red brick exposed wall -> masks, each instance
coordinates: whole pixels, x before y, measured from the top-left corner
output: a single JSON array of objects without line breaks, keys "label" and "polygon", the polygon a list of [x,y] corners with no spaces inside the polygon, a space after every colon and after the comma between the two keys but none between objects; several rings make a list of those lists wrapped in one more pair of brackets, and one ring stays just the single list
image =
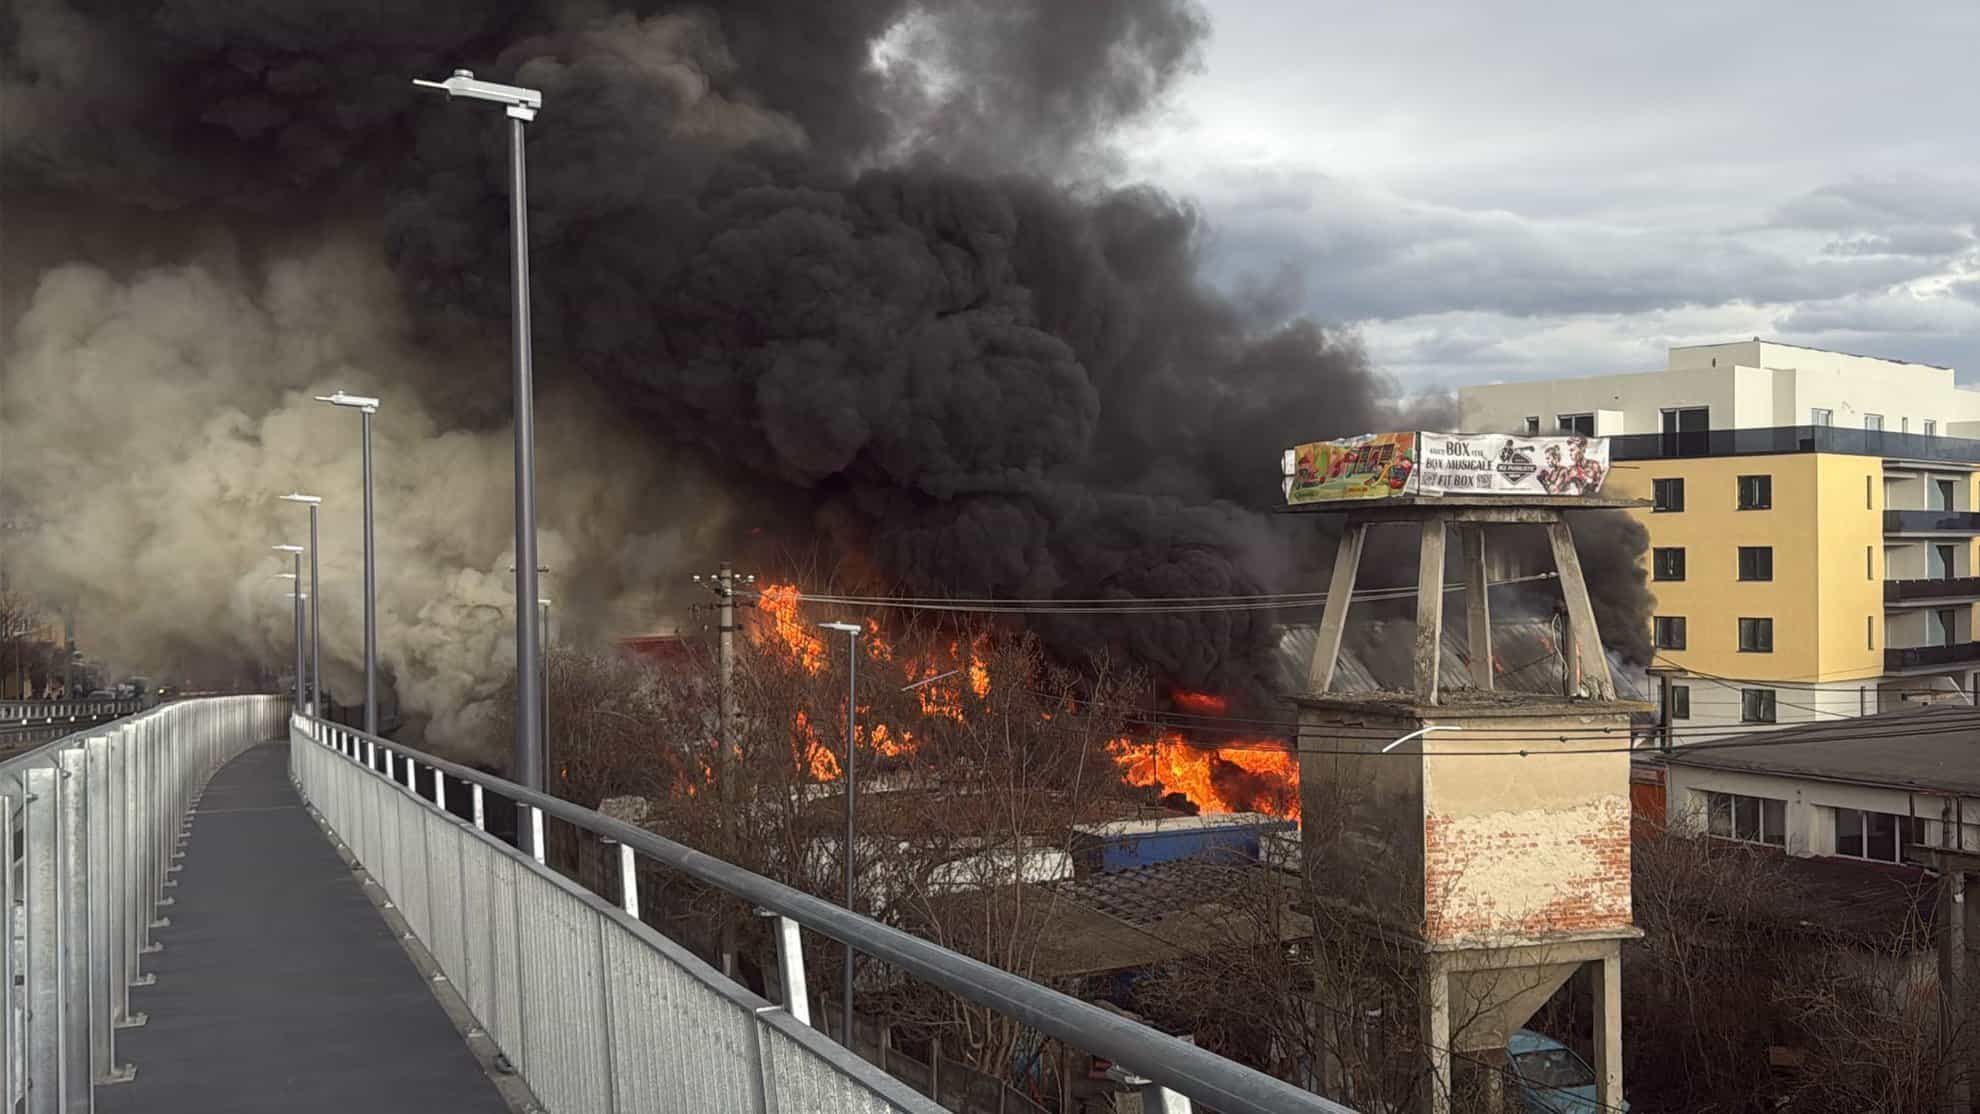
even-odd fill
[{"label": "red brick exposed wall", "polygon": [[1425,820],[1425,936],[1432,941],[1481,940],[1586,932],[1625,927],[1631,923],[1629,810],[1625,797],[1562,811],[1505,812],[1457,819],[1431,814]]}]

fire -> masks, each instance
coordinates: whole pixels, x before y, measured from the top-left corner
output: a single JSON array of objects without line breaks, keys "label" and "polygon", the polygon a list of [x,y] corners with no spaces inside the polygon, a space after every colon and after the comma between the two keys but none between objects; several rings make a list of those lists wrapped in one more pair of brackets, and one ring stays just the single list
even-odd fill
[{"label": "fire", "polygon": [[821,743],[807,713],[800,709],[795,715],[793,723],[793,748],[802,765],[806,767],[814,780],[822,782],[836,780],[840,775],[840,765],[835,755]]},{"label": "fire", "polygon": [[1209,693],[1178,689],[1171,693],[1171,698],[1177,706],[1188,712],[1204,715],[1223,716],[1228,710],[1228,698]]},{"label": "fire", "polygon": [[1204,813],[1257,812],[1295,820],[1301,817],[1297,755],[1274,740],[1240,741],[1215,750],[1196,747],[1178,733],[1169,732],[1150,742],[1125,738],[1113,740],[1108,747],[1128,784],[1183,794]]},{"label": "fire", "polygon": [[978,636],[972,643],[968,668],[968,676],[971,689],[979,699],[987,698],[991,685],[989,670],[987,664],[988,634]]},{"label": "fire", "polygon": [[783,646],[807,673],[818,674],[827,662],[827,651],[823,640],[798,614],[800,595],[795,585],[767,585],[761,590],[756,611],[766,617],[766,622],[753,625],[752,639],[760,643],[772,641]]},{"label": "fire", "polygon": [[865,621],[865,647],[870,657],[883,662],[892,662],[894,655],[892,644],[883,635],[877,621],[870,618]]}]

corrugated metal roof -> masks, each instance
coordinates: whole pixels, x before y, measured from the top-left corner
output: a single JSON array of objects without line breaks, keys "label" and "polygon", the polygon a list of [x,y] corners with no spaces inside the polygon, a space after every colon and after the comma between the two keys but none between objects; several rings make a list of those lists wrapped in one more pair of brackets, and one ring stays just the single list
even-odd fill
[{"label": "corrugated metal roof", "polygon": [[[1415,623],[1406,619],[1375,619],[1348,624],[1332,691],[1405,690],[1410,687]],[[1558,636],[1551,622],[1539,619],[1520,619],[1492,624],[1496,687],[1512,692],[1559,693],[1562,674]],[[1311,658],[1318,640],[1317,625],[1288,625],[1282,629],[1280,652],[1283,692],[1304,692]],[[1469,652],[1461,624],[1447,624],[1442,634],[1440,682],[1451,689],[1469,687]],[[1649,686],[1642,671],[1628,667],[1612,654],[1609,663],[1620,699],[1644,699]]]}]

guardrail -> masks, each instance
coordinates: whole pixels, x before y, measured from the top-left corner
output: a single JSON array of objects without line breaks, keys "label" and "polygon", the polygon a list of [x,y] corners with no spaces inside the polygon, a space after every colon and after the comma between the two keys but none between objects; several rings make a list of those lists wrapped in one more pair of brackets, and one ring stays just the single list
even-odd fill
[{"label": "guardrail", "polygon": [[[801,933],[807,930],[853,946],[862,954],[1118,1065],[1141,1079],[1144,1112],[1178,1114],[1199,1101],[1227,1114],[1354,1114],[1345,1107],[1192,1045],[600,813],[341,725],[299,716],[291,718],[292,768],[302,794],[397,906],[484,1029],[552,1111],[898,1111],[938,1114],[944,1109],[810,1027]],[[781,1006],[754,995],[639,919],[639,860],[665,866],[776,916]],[[490,807],[517,806],[539,850],[544,817],[555,817],[618,846],[616,899],[593,893],[486,831]],[[468,819],[448,807],[449,782],[465,784]]]},{"label": "guardrail", "polygon": [[7,911],[8,946],[0,948],[0,985],[9,991],[0,1016],[0,1091],[6,1110],[40,1114],[91,1110],[94,1086],[129,1080],[134,1070],[116,1063],[114,1034],[146,1019],[130,1009],[129,989],[152,981],[143,969],[159,907],[171,905],[168,888],[185,816],[214,771],[246,748],[278,736],[290,702],[276,696],[230,696],[175,702],[66,736],[0,764],[0,910]]},{"label": "guardrail", "polygon": [[1980,661],[1980,642],[1969,641],[1943,645],[1889,648],[1884,653],[1886,671],[1894,673],[1910,670],[1956,665],[1964,663]]},{"label": "guardrail", "polygon": [[1901,603],[1939,600],[1980,595],[1980,576],[1893,579],[1884,581],[1885,603]]},{"label": "guardrail", "polygon": [[137,713],[143,709],[144,703],[139,698],[113,700],[80,700],[0,701],[0,728],[44,725],[61,722],[78,722],[116,718]]}]

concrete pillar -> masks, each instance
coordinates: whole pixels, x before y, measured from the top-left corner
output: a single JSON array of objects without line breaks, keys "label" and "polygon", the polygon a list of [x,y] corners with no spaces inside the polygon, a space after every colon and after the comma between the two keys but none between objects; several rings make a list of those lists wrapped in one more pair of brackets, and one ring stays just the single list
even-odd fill
[{"label": "concrete pillar", "polygon": [[1313,659],[1309,668],[1309,690],[1316,694],[1325,694],[1329,688],[1336,668],[1355,581],[1368,527],[1364,524],[1350,523],[1344,527],[1338,547]]},{"label": "concrete pillar", "polygon": [[1443,607],[1443,582],[1445,571],[1446,520],[1440,516],[1424,518],[1421,526],[1413,664],[1413,681],[1415,694],[1420,701],[1430,704],[1438,703]]},{"label": "concrete pillar", "polygon": [[1452,1074],[1450,981],[1448,971],[1442,956],[1427,953],[1422,960],[1420,993],[1420,1035],[1425,1065],[1425,1096],[1422,1109],[1427,1114],[1450,1114],[1452,1107]]},{"label": "concrete pillar", "polygon": [[1494,689],[1493,656],[1490,623],[1490,609],[1487,591],[1487,566],[1484,525],[1472,525],[1461,528],[1467,615],[1467,644],[1470,657],[1470,673],[1473,686],[1481,691]]},{"label": "concrete pillar", "polygon": [[1605,1109],[1621,1110],[1624,1098],[1623,1084],[1620,944],[1611,944],[1608,953],[1592,964],[1590,972],[1594,993],[1594,1066],[1597,1079],[1597,1104]]},{"label": "concrete pillar", "polygon": [[1968,1073],[1972,1044],[1967,1017],[1971,1009],[1968,1001],[1966,919],[1966,876],[1961,870],[1945,870],[1941,875],[1940,919],[1942,928],[1940,942],[1942,1020],[1946,1031],[1952,1034],[1952,1046],[1948,1050],[1950,1063],[1944,1068],[1948,1082],[1943,1110],[1948,1114],[1972,1114],[1971,1089]]}]

